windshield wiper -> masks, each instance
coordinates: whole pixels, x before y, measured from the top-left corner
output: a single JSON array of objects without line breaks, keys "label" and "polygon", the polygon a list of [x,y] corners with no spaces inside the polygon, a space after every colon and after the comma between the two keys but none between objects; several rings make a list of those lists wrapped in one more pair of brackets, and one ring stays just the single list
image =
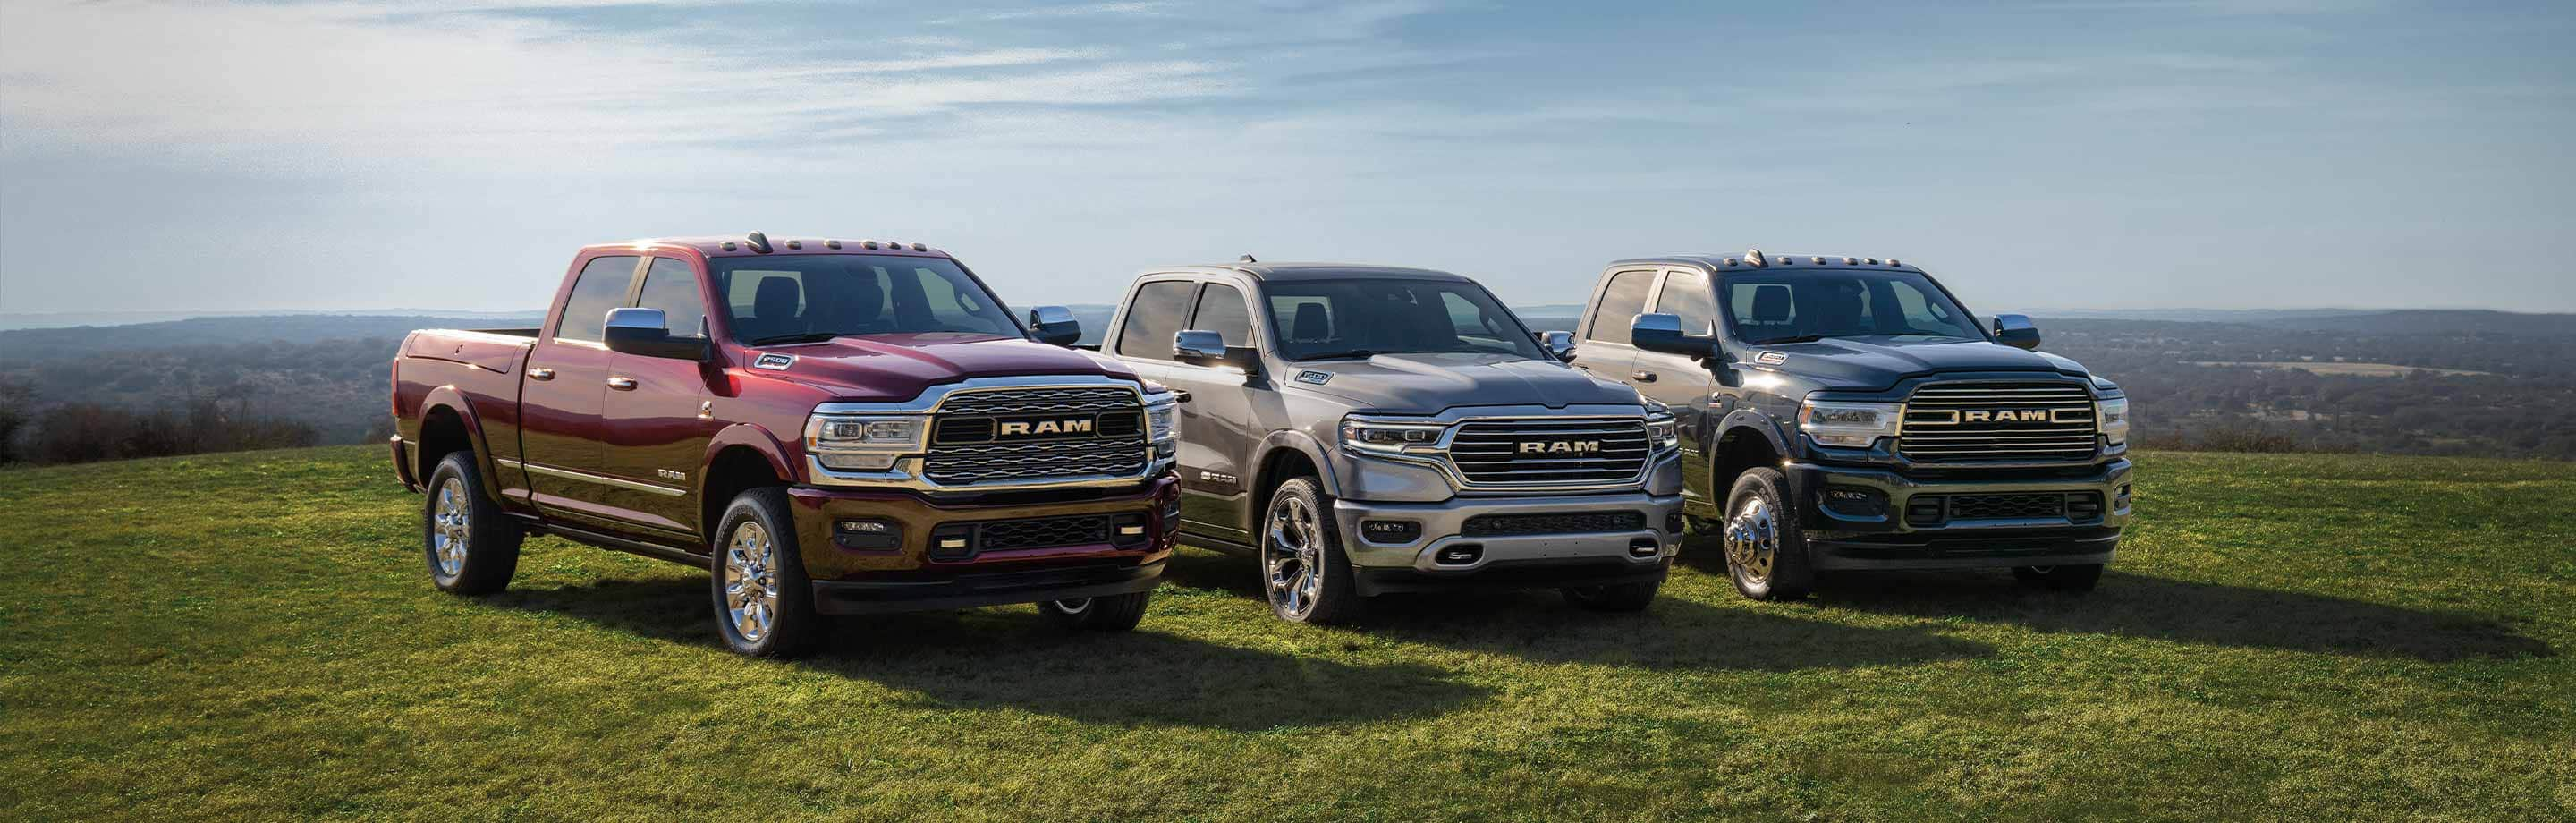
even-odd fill
[{"label": "windshield wiper", "polygon": [[1787,337],[1775,338],[1751,342],[1751,345],[1771,345],[1820,341],[1834,335],[1808,334]]},{"label": "windshield wiper", "polygon": [[1363,359],[1377,355],[1379,352],[1367,349],[1352,349],[1343,351],[1312,354],[1300,357],[1299,360],[1354,359]]},{"label": "windshield wiper", "polygon": [[778,335],[752,339],[746,345],[757,346],[803,342],[817,342],[831,339],[844,335],[834,332],[811,332],[805,333]]}]

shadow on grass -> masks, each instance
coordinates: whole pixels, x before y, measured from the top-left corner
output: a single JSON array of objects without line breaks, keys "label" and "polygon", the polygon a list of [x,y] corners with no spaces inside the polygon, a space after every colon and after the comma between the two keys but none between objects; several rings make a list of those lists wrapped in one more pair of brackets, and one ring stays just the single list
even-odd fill
[{"label": "shadow on grass", "polygon": [[1820,581],[1818,596],[1826,605],[1869,612],[1936,618],[1958,617],[2021,624],[2041,631],[2110,634],[2181,642],[2367,656],[2409,657],[2434,663],[2464,659],[2554,655],[2554,649],[2492,620],[2474,615],[2414,609],[2304,593],[2190,582],[2106,570],[2096,591],[2078,595],[2030,588],[2000,570],[1989,572],[1894,572],[1834,575]]},{"label": "shadow on grass", "polygon": [[[1026,607],[836,618],[829,639],[799,666],[910,691],[921,706],[939,708],[1014,708],[1094,723],[1192,726],[1245,731],[1431,716],[1484,699],[1491,690],[1454,681],[1442,670],[1417,664],[1357,665],[1199,641],[1154,631],[1151,617],[1134,633],[1079,632],[1055,627]],[[564,615],[648,637],[711,647],[719,646],[704,581],[612,580],[584,586],[550,589],[514,589],[486,600],[496,606]]]},{"label": "shadow on grass", "polygon": [[[1553,590],[1391,594],[1370,600],[1367,619],[1354,629],[1387,638],[1473,652],[1509,655],[1539,662],[1629,665],[1659,670],[1762,671],[1909,665],[1990,655],[1992,646],[1941,635],[1928,628],[1858,627],[1755,610],[1720,608],[1689,600],[1663,596],[1645,613],[1599,613],[1569,605]],[[1263,601],[1253,561],[1238,556],[1178,555],[1166,571],[1166,580],[1179,585],[1226,590],[1256,601]]]}]

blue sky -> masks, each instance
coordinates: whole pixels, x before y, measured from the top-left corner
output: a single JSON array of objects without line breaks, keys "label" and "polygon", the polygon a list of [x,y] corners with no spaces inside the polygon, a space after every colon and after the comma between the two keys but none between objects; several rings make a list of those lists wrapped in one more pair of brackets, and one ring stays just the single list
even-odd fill
[{"label": "blue sky", "polygon": [[1902,257],[1926,265],[1977,308],[2427,306],[2576,312],[2576,7],[2565,3],[2424,5],[2320,0],[2211,0],[1939,4],[1090,3],[1077,5],[512,2],[153,3],[14,0],[0,9],[0,311],[539,307],[575,246],[651,235],[747,231],[928,241],[956,253],[1018,304],[1109,301],[1133,274],[1158,264],[1261,258],[1357,260],[1443,268],[1479,277],[1513,303],[1577,302],[1604,260],[1655,252],[1744,249]]}]

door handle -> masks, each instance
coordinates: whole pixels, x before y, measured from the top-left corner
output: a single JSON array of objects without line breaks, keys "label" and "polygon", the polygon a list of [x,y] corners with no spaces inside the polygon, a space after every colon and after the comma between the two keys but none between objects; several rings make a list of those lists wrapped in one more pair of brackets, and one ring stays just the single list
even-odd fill
[{"label": "door handle", "polygon": [[607,379],[606,383],[609,388],[624,391],[630,391],[636,389],[637,383],[633,379],[623,376],[614,376]]},{"label": "door handle", "polygon": [[1657,373],[1642,370],[1632,371],[1632,379],[1641,382],[1655,382],[1658,377]]},{"label": "door handle", "polygon": [[531,368],[528,373],[528,377],[533,380],[544,381],[552,380],[555,376],[555,372],[552,368]]}]

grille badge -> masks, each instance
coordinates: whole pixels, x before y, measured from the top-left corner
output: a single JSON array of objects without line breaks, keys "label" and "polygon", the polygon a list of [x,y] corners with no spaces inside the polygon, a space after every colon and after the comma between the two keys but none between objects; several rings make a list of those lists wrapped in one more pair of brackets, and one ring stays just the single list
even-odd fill
[{"label": "grille badge", "polygon": [[1516,452],[1520,454],[1592,454],[1600,452],[1604,446],[1601,440],[1560,440],[1558,441],[1522,441],[1518,443]]}]

